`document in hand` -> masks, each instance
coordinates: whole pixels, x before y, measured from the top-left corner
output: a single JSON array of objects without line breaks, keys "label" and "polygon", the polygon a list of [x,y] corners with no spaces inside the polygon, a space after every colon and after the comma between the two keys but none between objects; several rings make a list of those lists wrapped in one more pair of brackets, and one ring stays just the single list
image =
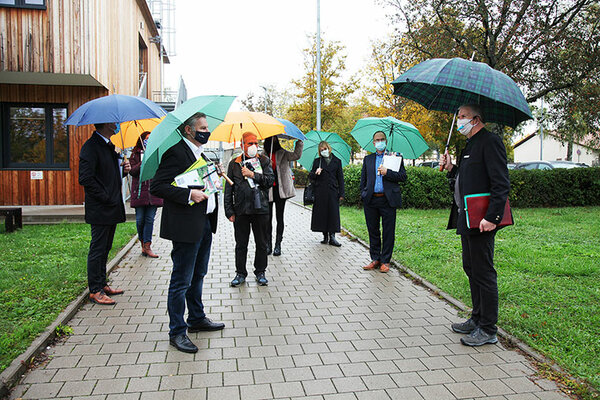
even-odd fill
[{"label": "document in hand", "polygon": [[[253,172],[262,174],[263,172],[262,167],[258,158],[249,158],[242,162],[242,165],[245,166]],[[256,185],[253,179],[251,178],[245,177],[248,182],[248,183],[251,188],[254,188]]]},{"label": "document in hand", "polygon": [[383,163],[382,165],[386,168],[396,172],[398,172],[400,168],[402,161],[402,156],[398,156],[394,154],[385,154],[383,157]]},{"label": "document in hand", "polygon": [[[490,193],[481,193],[479,194],[473,194],[464,196],[465,203],[466,221],[468,228],[478,228],[481,221],[485,216],[489,207]],[[503,217],[501,221],[498,225],[498,227],[512,225],[514,224],[508,198],[507,199],[505,205]]]},{"label": "document in hand", "polygon": [[218,176],[215,165],[212,163],[207,163],[204,159],[200,158],[183,173],[175,177],[173,185],[179,187],[184,187],[197,186],[204,187],[204,191],[208,196],[222,190],[222,182],[220,177]]}]

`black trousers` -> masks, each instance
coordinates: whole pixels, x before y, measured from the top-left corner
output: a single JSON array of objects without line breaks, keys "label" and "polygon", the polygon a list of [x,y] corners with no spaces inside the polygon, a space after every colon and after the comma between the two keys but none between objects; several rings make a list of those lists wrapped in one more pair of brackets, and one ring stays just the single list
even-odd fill
[{"label": "black trousers", "polygon": [[286,199],[281,199],[279,193],[278,187],[277,186],[273,188],[273,202],[269,202],[269,223],[267,229],[267,243],[270,244],[272,243],[272,230],[273,208],[275,208],[276,218],[276,242],[281,242],[283,237],[284,227],[284,212],[286,201]]},{"label": "black trousers", "polygon": [[265,272],[267,265],[267,243],[266,238],[267,228],[269,221],[269,214],[254,214],[252,215],[236,215],[234,225],[234,235],[236,243],[235,250],[236,273],[246,276],[248,275],[246,267],[247,256],[250,231],[252,231],[256,247],[254,261],[255,275]]},{"label": "black trousers", "polygon": [[[379,261],[382,263],[390,263],[393,251],[395,236],[396,214],[396,209],[390,206],[386,197],[377,197],[373,196],[369,202],[363,206],[367,228],[369,234],[370,256],[372,261]],[[381,236],[380,226],[380,222],[382,226],[383,234]]]},{"label": "black trousers", "polygon": [[108,260],[108,256],[111,249],[117,224],[111,225],[103,225],[91,224],[91,238],[87,261],[88,286],[91,293],[96,293],[103,289],[107,285],[106,274],[106,265]]},{"label": "black trousers", "polygon": [[498,318],[498,297],[497,274],[493,263],[495,232],[486,232],[481,234],[469,235],[461,235],[463,268],[469,280],[473,308],[472,315],[472,319],[486,332],[494,335],[497,331],[496,325]]}]

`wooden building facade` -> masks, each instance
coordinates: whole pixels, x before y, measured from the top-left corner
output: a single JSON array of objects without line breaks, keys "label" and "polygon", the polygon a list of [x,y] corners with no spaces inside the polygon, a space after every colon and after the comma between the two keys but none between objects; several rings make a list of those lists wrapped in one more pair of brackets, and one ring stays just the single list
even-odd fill
[{"label": "wooden building facade", "polygon": [[[137,95],[141,92],[149,94],[160,89],[161,70],[160,45],[156,43],[159,33],[145,0],[4,0],[0,5],[0,205],[51,205],[82,204],[84,200],[83,188],[78,184],[79,150],[93,132],[93,126],[67,127],[64,123],[67,117],[82,104],[92,99],[111,94]],[[144,79],[148,89],[140,92],[140,86]]]}]

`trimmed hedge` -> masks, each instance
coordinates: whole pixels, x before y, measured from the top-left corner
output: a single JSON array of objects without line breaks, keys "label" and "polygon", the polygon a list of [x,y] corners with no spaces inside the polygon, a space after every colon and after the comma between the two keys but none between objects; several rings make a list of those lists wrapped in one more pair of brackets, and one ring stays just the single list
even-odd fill
[{"label": "trimmed hedge", "polygon": [[294,175],[294,183],[295,187],[306,187],[308,184],[308,172],[306,169],[296,168],[292,168],[292,171]]},{"label": "trimmed hedge", "polygon": [[[557,207],[580,206],[600,206],[600,168],[590,168],[559,169],[549,170],[509,170],[511,184],[510,201],[512,207]],[[449,208],[452,203],[453,199],[446,177],[446,173],[433,168],[415,167],[408,166],[407,171],[408,178],[405,183],[401,184],[403,208],[417,208],[421,209],[444,208]],[[346,196],[344,201],[345,205],[361,206],[361,202],[359,190],[360,181],[361,165],[349,165],[344,167],[345,187]]]}]

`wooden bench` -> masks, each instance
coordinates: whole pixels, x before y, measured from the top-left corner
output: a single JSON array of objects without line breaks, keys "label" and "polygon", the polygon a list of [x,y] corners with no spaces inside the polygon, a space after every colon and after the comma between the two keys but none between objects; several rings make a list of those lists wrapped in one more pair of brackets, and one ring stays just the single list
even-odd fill
[{"label": "wooden bench", "polygon": [[9,208],[0,208],[0,216],[5,216],[5,226],[6,232],[12,232],[19,228],[22,228],[22,208],[18,207],[11,207]]}]

